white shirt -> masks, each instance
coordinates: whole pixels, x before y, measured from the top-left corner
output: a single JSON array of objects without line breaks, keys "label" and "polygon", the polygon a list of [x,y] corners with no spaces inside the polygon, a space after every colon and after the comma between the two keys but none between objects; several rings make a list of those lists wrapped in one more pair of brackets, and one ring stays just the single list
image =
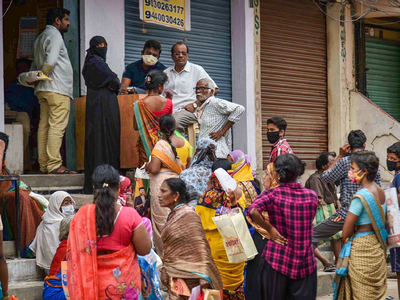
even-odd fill
[{"label": "white shirt", "polygon": [[168,82],[165,86],[165,89],[170,89],[175,91],[178,95],[174,95],[172,100],[173,104],[173,112],[175,113],[178,109],[182,108],[188,104],[192,103],[196,101],[196,93],[194,89],[197,83],[200,79],[207,78],[211,78],[205,70],[201,66],[191,63],[188,60],[186,64],[182,71],[178,73],[175,69],[175,66],[171,66],[164,70],[168,77]]},{"label": "white shirt", "polygon": [[68,96],[73,100],[73,69],[68,54],[62,35],[58,29],[51,25],[47,25],[45,30],[39,35],[34,44],[34,60],[31,69],[32,71],[36,70],[40,70],[54,81],[39,81],[35,89],[35,94],[39,91],[46,91],[53,92]]}]

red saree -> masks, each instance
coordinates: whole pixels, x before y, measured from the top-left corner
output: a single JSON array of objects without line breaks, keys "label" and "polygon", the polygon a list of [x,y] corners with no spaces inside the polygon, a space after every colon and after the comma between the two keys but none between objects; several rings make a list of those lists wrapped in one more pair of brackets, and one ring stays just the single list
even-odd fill
[{"label": "red saree", "polygon": [[136,253],[132,244],[125,248],[112,254],[102,255],[97,255],[97,237],[95,211],[95,204],[90,204],[82,207],[75,216],[71,223],[67,252],[68,267],[67,274],[68,288],[71,299],[99,300],[108,299],[129,299],[134,300],[139,299],[139,295],[141,290],[141,275]]}]

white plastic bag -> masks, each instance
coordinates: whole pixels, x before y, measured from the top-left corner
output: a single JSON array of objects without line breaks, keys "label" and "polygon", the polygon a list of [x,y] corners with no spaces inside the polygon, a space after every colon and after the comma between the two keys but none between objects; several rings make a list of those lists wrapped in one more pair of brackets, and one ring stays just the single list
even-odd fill
[{"label": "white plastic bag", "polygon": [[38,201],[40,202],[40,204],[46,208],[48,207],[49,203],[49,201],[42,195],[35,193],[32,191],[29,193],[29,197],[30,196],[34,198]]},{"label": "white plastic bag", "polygon": [[47,76],[41,71],[31,71],[22,73],[18,76],[18,80],[21,85],[28,87],[35,88],[35,86],[33,85],[29,85],[29,82],[44,81],[50,81],[54,80],[52,79]]},{"label": "white plastic bag", "polygon": [[389,188],[384,190],[387,206],[386,226],[388,234],[387,249],[395,247],[400,247],[400,214],[396,188]]},{"label": "white plastic bag", "polygon": [[224,246],[230,263],[239,263],[248,261],[253,259],[258,253],[253,240],[251,236],[244,217],[239,208],[233,208],[230,213],[217,216],[212,218],[218,230],[222,237],[224,242]]},{"label": "white plastic bag", "polygon": [[236,189],[237,185],[236,180],[231,177],[224,169],[220,168],[219,168],[215,170],[214,173],[218,179],[223,189],[226,191],[230,188],[233,192]]}]

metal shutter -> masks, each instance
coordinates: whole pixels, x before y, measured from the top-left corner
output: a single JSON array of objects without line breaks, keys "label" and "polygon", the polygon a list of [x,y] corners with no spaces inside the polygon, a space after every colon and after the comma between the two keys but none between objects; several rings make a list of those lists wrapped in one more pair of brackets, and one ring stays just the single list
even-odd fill
[{"label": "metal shutter", "polygon": [[230,0],[191,0],[191,26],[192,30],[185,33],[180,30],[159,25],[146,23],[147,34],[142,33],[143,23],[139,17],[139,0],[125,0],[125,66],[141,58],[141,51],[145,42],[150,39],[158,40],[162,45],[162,52],[160,60],[166,67],[173,65],[170,50],[173,44],[179,41],[183,41],[184,35],[187,39],[187,44],[190,50],[189,57],[189,61],[203,67],[216,83],[221,91],[217,96],[231,102],[231,31]]},{"label": "metal shutter", "polygon": [[314,168],[317,155],[327,149],[327,78],[326,29],[325,16],[315,5],[312,1],[304,0],[269,0],[261,2],[261,94],[263,137],[263,159],[265,168],[269,160],[271,145],[266,138],[266,122],[269,117],[276,116],[282,116],[287,120],[288,126],[286,136],[295,154],[308,163],[307,168]]},{"label": "metal shutter", "polygon": [[368,98],[397,120],[400,121],[400,42],[385,40],[370,37],[366,37],[366,44],[365,48],[366,56],[366,65],[367,71],[366,75],[367,89],[367,94]]}]

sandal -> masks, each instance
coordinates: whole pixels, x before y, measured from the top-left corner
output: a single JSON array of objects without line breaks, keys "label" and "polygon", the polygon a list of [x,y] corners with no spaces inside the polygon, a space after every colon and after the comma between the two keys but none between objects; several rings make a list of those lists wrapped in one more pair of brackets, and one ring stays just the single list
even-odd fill
[{"label": "sandal", "polygon": [[334,272],[336,270],[336,266],[334,264],[330,263],[326,265],[325,265],[323,269],[324,272]]},{"label": "sandal", "polygon": [[49,174],[58,174],[56,175],[61,174],[78,174],[78,172],[73,170],[67,169],[69,168],[64,167],[65,169],[61,172],[58,171],[62,168],[63,168],[62,164],[60,167],[50,172]]}]

